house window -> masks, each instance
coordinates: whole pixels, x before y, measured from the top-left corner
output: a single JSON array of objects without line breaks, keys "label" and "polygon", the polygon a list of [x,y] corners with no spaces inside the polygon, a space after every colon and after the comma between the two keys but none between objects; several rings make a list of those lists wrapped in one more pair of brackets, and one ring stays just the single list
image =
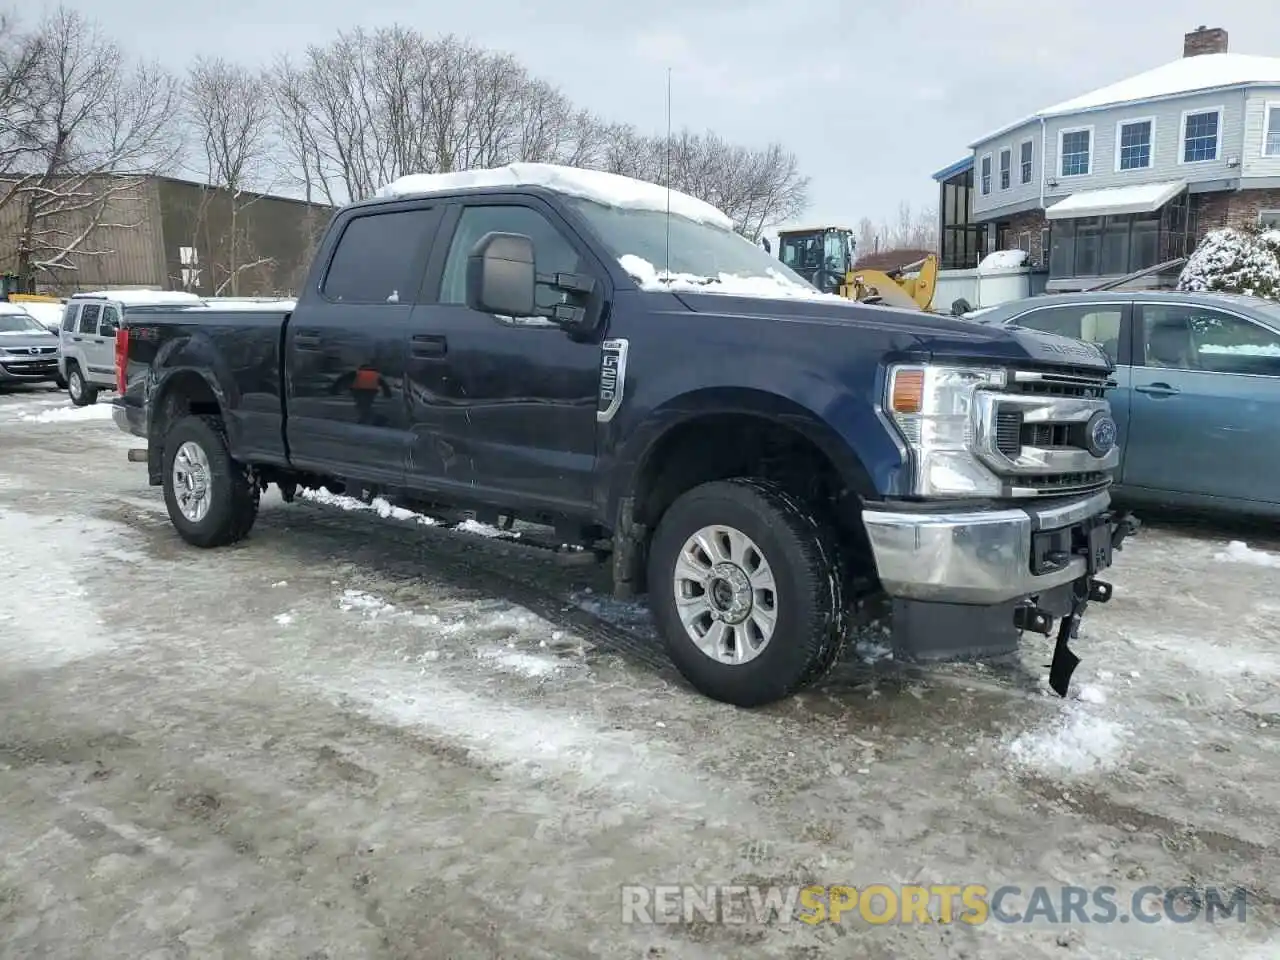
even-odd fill
[{"label": "house window", "polygon": [[1215,110],[1185,114],[1183,124],[1183,147],[1182,162],[1187,163],[1211,161],[1217,160],[1221,111]]},{"label": "house window", "polygon": [[989,154],[983,157],[981,161],[981,192],[984,196],[989,194],[991,190],[991,174],[992,158]]},{"label": "house window", "polygon": [[1264,155],[1280,157],[1280,103],[1267,103],[1265,110],[1263,150]]},{"label": "house window", "polygon": [[1009,189],[1011,182],[1011,171],[1012,153],[1011,148],[1003,148],[1000,152],[1000,189],[1005,190]]},{"label": "house window", "polygon": [[1022,143],[1020,147],[1020,183],[1024,184],[1028,184],[1032,182],[1033,152],[1033,141],[1027,140]]},{"label": "house window", "polygon": [[1118,124],[1118,170],[1148,169],[1152,164],[1152,145],[1154,120],[1149,119],[1135,120]]},{"label": "house window", "polygon": [[1063,131],[1060,138],[1061,176],[1080,176],[1089,174],[1091,166],[1091,129],[1086,129]]},{"label": "house window", "polygon": [[1280,210],[1263,210],[1259,212],[1258,222],[1261,228],[1269,230],[1280,230]]}]

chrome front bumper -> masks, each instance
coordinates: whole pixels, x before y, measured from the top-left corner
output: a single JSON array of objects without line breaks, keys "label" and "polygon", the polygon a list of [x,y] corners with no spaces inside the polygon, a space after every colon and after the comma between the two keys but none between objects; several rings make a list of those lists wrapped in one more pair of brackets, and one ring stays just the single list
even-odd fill
[{"label": "chrome front bumper", "polygon": [[1080,578],[1088,572],[1086,558],[1074,555],[1062,568],[1038,576],[1032,573],[1032,542],[1034,532],[1067,528],[1106,511],[1110,504],[1110,493],[1102,491],[1062,504],[964,512],[917,512],[864,509],[863,522],[870,540],[881,584],[890,598],[960,604],[996,605],[1046,591]]}]

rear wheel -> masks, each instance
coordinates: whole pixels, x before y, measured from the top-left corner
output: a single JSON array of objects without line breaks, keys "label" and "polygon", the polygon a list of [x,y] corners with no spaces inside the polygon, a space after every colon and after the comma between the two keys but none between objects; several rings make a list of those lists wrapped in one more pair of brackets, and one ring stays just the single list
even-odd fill
[{"label": "rear wheel", "polygon": [[68,367],[66,384],[69,396],[75,406],[87,406],[95,403],[97,399],[97,388],[88,383],[77,365],[73,364]]},{"label": "rear wheel", "polygon": [[171,522],[182,538],[190,544],[204,548],[228,545],[242,539],[252,528],[258,511],[260,492],[251,468],[231,458],[222,421],[218,417],[188,416],[177,421],[166,435],[162,456],[164,498]]},{"label": "rear wheel", "polygon": [[833,535],[819,517],[777,485],[763,480],[740,479],[703,484],[685,493],[672,504],[659,523],[650,547],[648,581],[654,615],[672,660],[693,686],[714,699],[746,707],[763,705],[786,697],[825,674],[837,657],[844,636],[843,599],[844,574]]}]

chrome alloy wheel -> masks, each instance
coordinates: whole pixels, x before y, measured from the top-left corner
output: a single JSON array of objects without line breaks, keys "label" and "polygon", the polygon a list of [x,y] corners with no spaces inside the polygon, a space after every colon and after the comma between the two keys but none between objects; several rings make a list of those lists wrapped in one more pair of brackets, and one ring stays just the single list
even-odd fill
[{"label": "chrome alloy wheel", "polygon": [[174,494],[180,511],[187,520],[197,524],[209,513],[211,499],[209,489],[210,467],[208,458],[201,446],[192,441],[182,443],[174,458],[172,468]]},{"label": "chrome alloy wheel", "polygon": [[674,579],[674,596],[680,619],[689,637],[705,655],[720,663],[734,665],[747,663],[761,654],[772,638],[777,623],[778,605],[776,581],[767,559],[754,541],[741,531],[726,525],[705,526],[687,539],[675,564]]}]

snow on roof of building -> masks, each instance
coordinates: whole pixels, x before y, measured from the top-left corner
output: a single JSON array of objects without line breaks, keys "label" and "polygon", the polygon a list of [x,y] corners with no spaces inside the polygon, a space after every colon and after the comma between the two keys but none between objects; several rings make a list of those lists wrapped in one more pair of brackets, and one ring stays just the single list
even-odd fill
[{"label": "snow on roof of building", "polygon": [[1186,181],[1172,181],[1141,184],[1077,192],[1047,207],[1044,215],[1048,220],[1071,218],[1143,213],[1151,213],[1159,209],[1185,189],[1187,185]]},{"label": "snow on roof of building", "polygon": [[1007,125],[970,144],[971,148],[1027,123],[1040,119],[1106,108],[1127,103],[1167,98],[1198,92],[1253,85],[1280,85],[1280,58],[1230,53],[1217,53],[1184,57],[1069,100],[1052,105],[1012,124]]},{"label": "snow on roof of building", "polygon": [[733,222],[729,217],[712,205],[683,193],[652,183],[605,172],[545,163],[513,163],[502,167],[437,174],[414,174],[403,176],[379,189],[377,195],[381,197],[395,197],[443,192],[482,187],[537,186],[614,207],[666,212],[669,201],[671,212],[678,216],[732,230]]},{"label": "snow on roof of building", "polygon": [[1255,84],[1280,84],[1280,58],[1228,53],[1184,57],[1148,71],[1042,110],[1039,115],[1050,116],[1100,108],[1129,102],[1174,96],[1200,91]]}]

